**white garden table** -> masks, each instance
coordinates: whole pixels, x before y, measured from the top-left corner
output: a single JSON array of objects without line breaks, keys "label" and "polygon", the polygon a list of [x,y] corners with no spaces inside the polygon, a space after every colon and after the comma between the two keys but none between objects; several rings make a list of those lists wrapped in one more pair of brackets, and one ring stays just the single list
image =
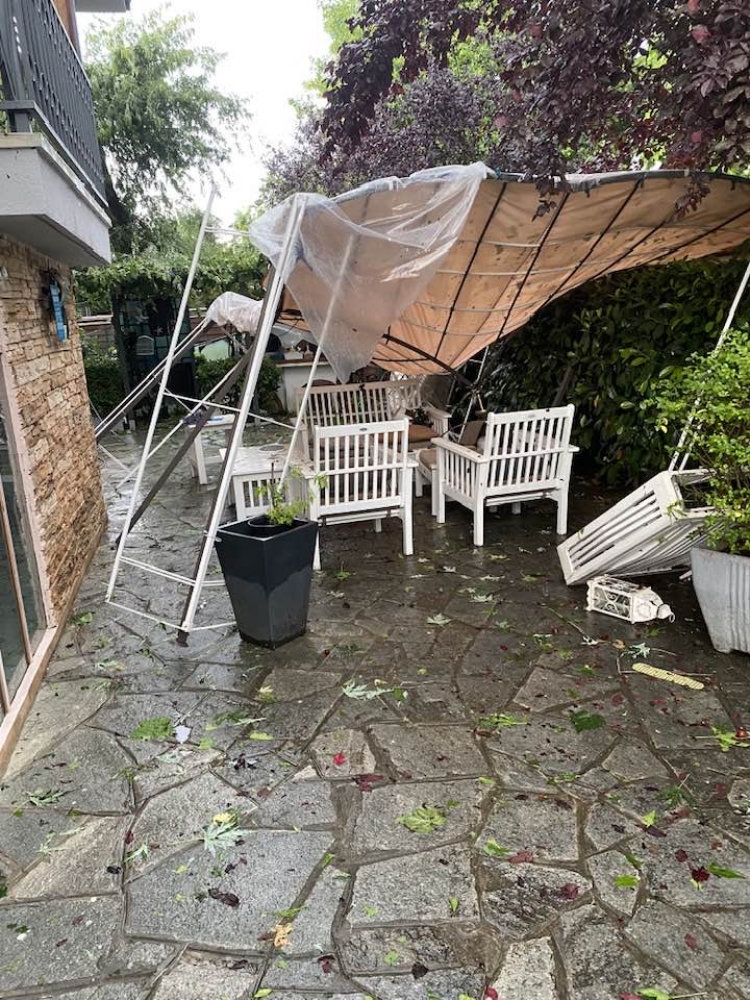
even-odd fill
[{"label": "white garden table", "polygon": [[[207,468],[208,464],[217,464],[220,459],[215,456],[207,457],[204,450],[203,436],[207,431],[216,430],[223,430],[227,439],[234,423],[234,415],[212,416],[196,436],[188,454],[194,477],[198,479],[199,484],[204,485],[208,482]],[[192,431],[193,427],[189,424],[184,424],[184,432],[186,436]]]},{"label": "white garden table", "polygon": [[[280,479],[288,446],[283,443],[240,448],[232,473],[231,485],[237,520],[244,520],[262,515],[267,512],[271,505],[269,489],[272,483]],[[220,449],[222,461],[227,449]]]}]

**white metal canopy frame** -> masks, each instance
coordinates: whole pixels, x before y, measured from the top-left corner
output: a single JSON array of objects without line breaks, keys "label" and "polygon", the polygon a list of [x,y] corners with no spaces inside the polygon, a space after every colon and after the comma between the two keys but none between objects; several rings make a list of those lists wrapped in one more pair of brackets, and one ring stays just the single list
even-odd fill
[{"label": "white metal canopy frame", "polygon": [[[219,623],[197,626],[195,621],[216,535],[223,518],[232,473],[271,330],[277,318],[295,328],[308,330],[318,345],[308,389],[323,351],[342,382],[354,371],[372,361],[387,369],[413,375],[455,370],[481,350],[519,328],[550,301],[585,282],[618,270],[731,251],[750,237],[750,181],[725,175],[702,176],[708,191],[696,207],[682,213],[675,208],[694,180],[689,175],[672,171],[571,176],[540,210],[537,186],[518,175],[497,175],[481,163],[422,171],[407,178],[378,180],[332,200],[311,194],[296,194],[258,219],[246,234],[273,263],[253,345],[232,376],[246,374],[214,500],[192,576],[181,575],[127,556],[128,537],[153,492],[138,506],[148,460],[161,445],[152,446],[172,366],[186,347],[178,339],[201,249],[214,192],[209,199],[168,352],[109,581],[107,600],[140,614],[145,613],[114,600],[121,565],[159,575],[188,590],[180,622],[157,621],[177,629],[183,639],[195,628],[219,628]],[[307,402],[302,402],[282,474],[286,476]],[[191,417],[206,403],[218,407],[228,385],[194,404]]]}]

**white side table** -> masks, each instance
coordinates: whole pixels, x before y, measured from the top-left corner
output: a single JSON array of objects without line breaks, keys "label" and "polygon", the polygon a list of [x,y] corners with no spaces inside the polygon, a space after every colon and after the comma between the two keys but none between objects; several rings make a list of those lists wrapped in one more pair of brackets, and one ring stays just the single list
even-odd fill
[{"label": "white side table", "polygon": [[[218,429],[224,431],[227,441],[236,417],[230,414],[211,417],[196,437],[188,453],[188,457],[192,468],[193,474],[201,485],[208,483],[207,465],[217,463],[220,459],[216,457],[206,457],[202,437],[205,432]],[[183,430],[186,437],[193,429],[191,424],[185,424]]]}]

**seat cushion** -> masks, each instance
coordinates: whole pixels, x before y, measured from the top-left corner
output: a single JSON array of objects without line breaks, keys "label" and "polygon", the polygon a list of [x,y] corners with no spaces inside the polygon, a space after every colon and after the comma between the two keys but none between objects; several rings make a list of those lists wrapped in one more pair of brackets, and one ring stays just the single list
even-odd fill
[{"label": "seat cushion", "polygon": [[468,421],[461,435],[459,443],[465,446],[472,447],[477,446],[485,425],[485,420],[474,420]]},{"label": "seat cushion", "polygon": [[418,458],[420,466],[430,469],[436,468],[438,462],[437,448],[432,448],[430,449],[424,449],[420,450]]},{"label": "seat cushion", "polygon": [[436,435],[434,429],[428,426],[414,424],[410,422],[408,434],[408,439],[410,444],[431,441]]}]

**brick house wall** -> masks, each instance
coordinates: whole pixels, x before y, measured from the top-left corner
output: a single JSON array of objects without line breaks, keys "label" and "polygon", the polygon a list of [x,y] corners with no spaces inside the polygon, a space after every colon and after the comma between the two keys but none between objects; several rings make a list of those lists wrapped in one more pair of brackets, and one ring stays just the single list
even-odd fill
[{"label": "brick house wall", "polygon": [[76,591],[89,558],[100,537],[106,519],[100,476],[72,292],[68,291],[66,307],[70,338],[60,343],[47,311],[43,288],[48,282],[46,275],[52,268],[71,289],[71,270],[6,237],[0,236],[0,264],[8,271],[8,279],[0,282],[0,358],[6,390],[20,431],[19,456],[32,487],[27,498],[39,536],[40,573],[47,578],[51,604],[59,614]]}]

